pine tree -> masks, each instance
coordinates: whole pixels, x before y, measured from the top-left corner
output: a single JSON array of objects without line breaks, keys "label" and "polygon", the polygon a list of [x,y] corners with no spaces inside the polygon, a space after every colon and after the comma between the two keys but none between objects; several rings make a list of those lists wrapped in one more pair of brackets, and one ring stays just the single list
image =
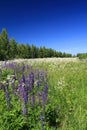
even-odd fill
[{"label": "pine tree", "polygon": [[12,59],[16,57],[17,53],[17,44],[14,39],[11,39],[9,42],[9,58]]},{"label": "pine tree", "polygon": [[0,59],[3,60],[8,59],[8,48],[9,44],[8,35],[6,31],[6,29],[2,29],[2,31],[0,37],[0,56],[1,54]]}]

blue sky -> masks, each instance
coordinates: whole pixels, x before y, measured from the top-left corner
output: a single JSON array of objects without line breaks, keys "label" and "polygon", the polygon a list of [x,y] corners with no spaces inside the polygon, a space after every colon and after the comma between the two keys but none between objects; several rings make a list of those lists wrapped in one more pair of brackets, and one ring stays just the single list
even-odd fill
[{"label": "blue sky", "polygon": [[1,32],[2,28],[6,28],[9,38],[13,38],[19,43],[25,43],[33,44],[39,47],[42,46],[46,46],[44,47],[55,49],[55,50],[69,53],[74,54],[83,52],[87,52],[87,0],[1,0],[0,3],[0,30]]}]

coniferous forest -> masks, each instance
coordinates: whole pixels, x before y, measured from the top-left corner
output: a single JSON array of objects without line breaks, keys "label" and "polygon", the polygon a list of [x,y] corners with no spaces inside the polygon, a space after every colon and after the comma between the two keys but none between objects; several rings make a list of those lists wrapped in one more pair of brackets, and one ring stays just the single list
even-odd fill
[{"label": "coniferous forest", "polygon": [[40,58],[55,57],[72,57],[72,55],[64,52],[63,53],[59,51],[59,52],[50,48],[47,48],[43,46],[39,47],[36,46],[32,44],[32,45],[29,44],[17,43],[14,38],[13,38],[9,40],[7,31],[5,30],[7,29],[2,29],[2,32],[0,34],[0,60],[7,60],[17,58]]},{"label": "coniferous forest", "polygon": [[[60,58],[67,57],[72,57],[72,54],[64,52],[58,51],[55,50],[51,48],[47,48],[44,46],[38,47],[33,44],[31,46],[29,43],[25,44],[21,43],[17,43],[14,38],[10,39],[8,38],[8,34],[6,30],[7,29],[2,29],[1,33],[0,34],[0,60],[9,60],[17,58],[27,58],[25,59],[34,58],[41,58],[56,57],[62,57]],[[87,58],[87,53],[77,53],[75,56],[79,57],[81,59]]]}]

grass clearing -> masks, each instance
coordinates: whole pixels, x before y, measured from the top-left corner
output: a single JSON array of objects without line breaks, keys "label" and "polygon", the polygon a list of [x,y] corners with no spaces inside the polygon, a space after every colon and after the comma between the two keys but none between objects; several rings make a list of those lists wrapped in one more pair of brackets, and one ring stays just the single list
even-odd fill
[{"label": "grass clearing", "polygon": [[[48,130],[87,130],[87,62],[80,61],[77,59],[60,59],[54,58],[52,59],[48,59],[30,60],[26,60],[26,59],[22,62],[32,65],[34,68],[38,68],[39,70],[43,70],[47,72],[48,78],[48,104],[46,105],[45,118],[45,129]],[[0,107],[0,112],[3,117],[4,117],[4,114],[6,114],[3,107],[6,107],[5,102],[4,96],[2,91],[0,91],[0,98],[1,102]],[[31,130],[35,129],[36,130],[41,130],[40,124],[35,124],[33,123],[36,123],[31,121],[34,125],[34,128],[31,128]],[[4,119],[0,119],[0,126],[1,125],[4,120]],[[14,130],[19,130],[20,130],[20,129],[16,127],[16,129],[14,127]],[[35,112],[32,114],[35,114],[36,110],[32,112]],[[6,130],[10,130],[11,129],[4,129]],[[6,121],[6,115],[5,117],[5,121]],[[5,130],[3,129],[5,128],[0,129],[1,130]],[[23,127],[21,127],[21,129],[22,130]],[[14,113],[13,110],[12,113]]]}]

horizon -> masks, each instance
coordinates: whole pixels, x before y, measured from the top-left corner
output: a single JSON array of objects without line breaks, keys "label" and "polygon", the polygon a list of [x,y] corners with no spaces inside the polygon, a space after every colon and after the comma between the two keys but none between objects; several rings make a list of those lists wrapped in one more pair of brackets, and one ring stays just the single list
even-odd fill
[{"label": "horizon", "polygon": [[78,53],[87,53],[87,5],[87,1],[85,0],[37,0],[12,0],[14,1],[8,0],[2,0],[0,4],[0,14],[1,18],[0,25],[0,33],[3,27],[4,28],[5,28],[8,34],[9,39],[14,38],[17,43],[22,43],[27,44],[28,42],[31,46],[33,44],[38,47],[43,46],[47,48],[51,48],[57,51],[59,51],[72,54],[72,55],[76,55]]}]

